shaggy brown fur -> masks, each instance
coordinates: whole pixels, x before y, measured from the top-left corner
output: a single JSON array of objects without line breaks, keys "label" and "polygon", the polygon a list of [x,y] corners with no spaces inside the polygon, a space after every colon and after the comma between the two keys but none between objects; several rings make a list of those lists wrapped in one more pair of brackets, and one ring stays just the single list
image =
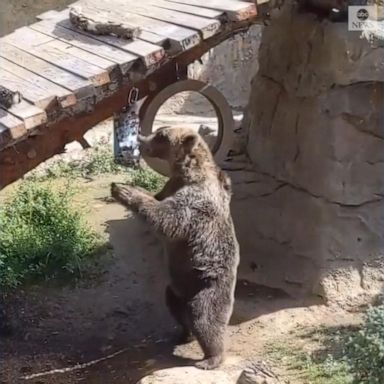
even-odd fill
[{"label": "shaggy brown fur", "polygon": [[204,359],[196,364],[201,369],[214,369],[223,361],[225,332],[233,309],[236,274],[239,261],[239,249],[230,212],[231,185],[228,177],[215,163],[208,147],[202,138],[191,129],[164,127],[147,137],[140,137],[141,151],[147,155],[167,160],[172,171],[172,175],[162,191],[155,198],[131,186],[112,185],[112,195],[119,201],[142,217],[164,240],[169,262],[169,269],[171,282],[166,291],[166,300],[171,313],[182,327],[184,337],[195,336],[204,351]]}]

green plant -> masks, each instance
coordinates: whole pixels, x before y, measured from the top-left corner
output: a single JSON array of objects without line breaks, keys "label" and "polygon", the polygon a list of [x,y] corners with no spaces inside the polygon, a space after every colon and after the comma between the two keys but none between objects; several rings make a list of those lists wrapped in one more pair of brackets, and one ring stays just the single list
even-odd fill
[{"label": "green plant", "polygon": [[81,176],[81,170],[79,164],[79,162],[75,161],[66,162],[64,161],[59,161],[52,164],[44,170],[33,171],[25,177],[25,180],[30,182],[39,181],[43,181],[51,179],[55,179],[63,177],[69,178],[73,178]]},{"label": "green plant", "polygon": [[82,219],[81,214],[73,209],[71,205],[71,195],[66,187],[65,192],[58,192],[47,186],[43,186],[33,182],[24,182],[10,199],[6,201],[0,209],[0,287],[5,288],[12,288],[29,280],[37,278],[49,279],[65,273],[74,274],[79,274],[86,261],[94,252],[97,246],[96,235],[90,230]]},{"label": "green plant", "polygon": [[60,161],[56,163],[55,163],[46,170],[46,179],[56,178],[61,177],[76,177],[80,176],[81,172],[79,168],[78,162],[73,161],[69,162]]},{"label": "green plant", "polygon": [[127,172],[126,168],[115,163],[112,151],[110,146],[103,145],[99,145],[89,150],[87,155],[84,159],[67,161],[60,160],[47,167],[47,169],[36,172],[32,172],[27,178],[28,180],[35,181],[42,181],[50,179],[64,178],[88,177],[102,174],[111,173]]},{"label": "green plant", "polygon": [[148,168],[142,168],[140,169],[135,169],[131,170],[130,175],[130,180],[133,185],[138,186],[147,190],[151,192],[157,192],[161,190],[165,183],[166,178]]},{"label": "green plant", "polygon": [[[321,338],[315,341],[321,343],[321,349],[315,352],[305,352],[296,341],[290,340],[285,341],[279,340],[267,347],[267,357],[286,371],[287,375],[293,377],[293,383],[324,384],[352,384],[353,378],[350,372],[347,362],[343,360],[337,351],[329,344],[328,335],[323,335],[316,331],[310,337],[309,342],[314,342],[314,336]],[[307,334],[303,337],[307,338]]]},{"label": "green plant", "polygon": [[366,313],[364,322],[360,330],[354,333],[349,339],[346,344],[345,353],[355,377],[355,383],[380,384],[384,383],[384,305],[369,309]]},{"label": "green plant", "polygon": [[125,168],[115,163],[112,151],[109,146],[96,146],[93,150],[89,159],[87,163],[83,164],[83,173],[88,176],[109,173],[117,173],[125,170]]}]

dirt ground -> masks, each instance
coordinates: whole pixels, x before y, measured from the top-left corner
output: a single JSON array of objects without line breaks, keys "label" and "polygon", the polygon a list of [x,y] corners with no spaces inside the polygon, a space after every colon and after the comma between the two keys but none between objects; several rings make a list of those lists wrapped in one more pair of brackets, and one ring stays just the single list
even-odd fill
[{"label": "dirt ground", "polygon": [[71,3],[75,0],[10,0],[6,1],[1,1],[0,14],[0,37],[11,32],[17,28],[30,24],[36,21],[35,17],[43,12],[54,9],[60,10],[66,8],[64,7]]},{"label": "dirt ground", "polygon": [[[102,273],[70,286],[36,286],[9,298],[7,310],[12,329],[3,331],[0,337],[0,383],[69,384],[82,382],[92,384],[106,383],[123,384],[135,383],[141,377],[159,368],[187,365],[203,356],[195,343],[173,349],[172,337],[175,333],[175,325],[168,313],[163,298],[164,287],[167,281],[165,261],[158,241],[147,229],[143,223],[129,214],[124,208],[108,199],[110,182],[125,178],[117,175],[77,182],[76,202],[82,209],[86,209],[88,221],[110,244],[110,251],[102,264]],[[328,308],[310,299],[294,300],[280,291],[240,281],[237,288],[235,309],[230,326],[228,356],[246,358],[268,358],[264,352],[274,343],[285,339],[307,348],[299,336],[299,330],[323,326],[334,327],[356,323],[358,316],[333,308]],[[33,376],[48,371],[52,371],[45,375]],[[68,370],[53,372],[68,367]]]}]

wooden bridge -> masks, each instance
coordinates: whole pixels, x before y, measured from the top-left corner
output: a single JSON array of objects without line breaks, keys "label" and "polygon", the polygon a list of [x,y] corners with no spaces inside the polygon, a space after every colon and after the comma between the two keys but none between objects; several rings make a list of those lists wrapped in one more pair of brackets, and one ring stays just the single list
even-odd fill
[{"label": "wooden bridge", "polygon": [[0,107],[0,189],[18,179],[40,163],[63,151],[66,144],[75,140],[84,144],[83,134],[95,125],[122,109],[126,102],[128,93],[132,87],[138,88],[140,98],[152,97],[163,88],[185,77],[187,66],[213,47],[239,31],[243,31],[258,20],[255,3],[234,0],[82,0],[78,4],[86,7],[96,19],[112,20],[116,25],[127,26],[137,31],[137,37],[126,39],[104,34],[100,36],[78,28],[69,20],[69,9],[60,12],[49,11],[39,16],[36,23],[19,29],[0,39],[0,85],[12,91],[19,91],[23,100],[7,109]]}]

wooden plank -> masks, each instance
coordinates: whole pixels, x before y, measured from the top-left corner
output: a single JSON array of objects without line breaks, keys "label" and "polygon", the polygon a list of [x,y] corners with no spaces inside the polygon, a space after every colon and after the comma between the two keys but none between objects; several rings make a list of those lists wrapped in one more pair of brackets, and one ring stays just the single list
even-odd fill
[{"label": "wooden plank", "polygon": [[81,59],[69,53],[69,48],[74,52],[76,47],[67,44],[64,49],[61,42],[27,27],[24,27],[17,30],[13,33],[4,37],[2,40],[9,43],[46,61],[72,73],[88,79],[96,86],[107,85],[110,81],[108,72],[93,64],[92,61],[96,62],[101,58],[84,51],[83,52],[88,55],[89,61]]},{"label": "wooden plank", "polygon": [[55,95],[51,95],[47,94],[45,90],[31,83],[27,82],[23,79],[11,73],[4,69],[1,69],[0,74],[0,83],[12,91],[16,91],[21,93],[22,97],[34,104],[44,109],[48,109],[57,104],[57,100]]},{"label": "wooden plank", "polygon": [[129,21],[119,22],[117,23],[112,20],[101,17],[96,14],[90,14],[87,6],[84,7],[79,5],[72,5],[70,8],[69,18],[73,25],[80,29],[87,31],[95,35],[112,35],[126,39],[131,40],[137,37],[141,30],[140,28],[130,25]]},{"label": "wooden plank", "polygon": [[190,5],[171,2],[167,0],[142,0],[143,5],[147,3],[159,8],[171,10],[178,11],[188,14],[194,15],[202,17],[209,18],[219,19],[225,12],[217,10],[199,7],[194,6]]},{"label": "wooden plank", "polygon": [[[103,4],[103,9],[106,5],[110,10],[117,9],[121,9],[125,12],[128,11],[134,14],[147,17],[175,25],[199,31],[204,40],[216,34],[221,27],[221,23],[218,20],[214,19],[205,18],[194,15],[168,9],[163,9],[154,6],[150,3],[144,2],[138,2],[135,0],[109,0],[107,1],[99,1],[98,4]],[[81,0],[80,3],[84,1],[96,1],[94,0]]]},{"label": "wooden plank", "polygon": [[[54,21],[57,25],[74,31],[85,35],[91,37],[100,41],[104,41],[101,37],[109,37],[107,36],[96,36],[81,30],[72,25],[69,19],[69,8],[59,12],[53,10],[45,12],[37,17],[37,19],[42,20],[47,20]],[[149,42],[153,44],[162,46],[167,39],[166,37],[158,35],[154,33],[143,30],[139,33],[141,34],[135,39],[139,40],[143,40]],[[116,41],[123,42],[125,39],[114,38],[113,36],[109,36],[113,38],[112,42]],[[125,41],[123,45],[128,46],[132,41]],[[112,46],[120,47],[119,43],[113,43]],[[127,48],[127,52],[131,52]],[[106,40],[105,42],[109,44]],[[138,53],[134,52],[136,55]]]},{"label": "wooden plank", "polygon": [[225,12],[229,20],[234,21],[239,21],[246,20],[253,17],[257,15],[256,5],[252,2],[239,1],[235,0],[169,0],[167,1],[183,4],[191,5],[205,8],[210,9],[219,10]]},{"label": "wooden plank", "polygon": [[182,27],[148,17],[135,14],[129,11],[129,6],[119,6],[118,12],[110,8],[106,2],[99,2],[96,0],[84,0],[74,4],[88,5],[90,14],[94,13],[99,15],[99,16],[117,23],[120,22],[126,22],[128,19],[130,24],[138,27],[144,30],[164,36],[175,44],[180,46],[184,50],[190,49],[192,47],[199,44],[201,40],[201,38],[198,32],[194,30]]},{"label": "wooden plank", "polygon": [[8,109],[8,112],[17,117],[23,121],[26,129],[28,130],[36,127],[47,122],[47,115],[45,111],[26,101],[27,100],[23,100],[19,103],[14,105]]},{"label": "wooden plank", "polygon": [[107,35],[93,35],[85,31],[76,28],[69,20],[69,9],[64,10],[59,12],[55,11],[50,11],[38,16],[44,20],[50,20],[63,27],[100,41],[107,44],[114,46],[141,57],[145,65],[148,66],[155,64],[164,57],[164,51],[163,47],[169,49],[173,53],[178,52],[183,50],[181,43],[179,42],[170,41],[166,36],[160,35],[146,30],[142,30],[139,37],[132,41],[119,38]]},{"label": "wooden plank", "polygon": [[0,107],[0,146],[5,146],[9,142],[19,138],[24,135],[27,131],[23,122],[23,121],[17,118],[5,110]]},{"label": "wooden plank", "polygon": [[102,57],[111,61],[119,65],[123,74],[126,74],[138,58],[137,56],[112,46],[103,44],[98,40],[95,39],[62,27],[54,22],[48,20],[30,25],[30,28],[56,38],[64,42],[69,43],[78,48],[80,48],[86,51]]},{"label": "wooden plank", "polygon": [[[149,3],[157,7],[165,9],[169,9],[191,14],[203,17],[212,18],[218,18],[223,15],[224,12],[219,10],[204,8],[192,5],[183,4],[172,2],[168,0],[141,0],[141,3]],[[54,10],[49,10],[37,16],[37,19],[42,20],[50,20],[57,19],[57,17],[61,12]],[[264,1],[270,1],[266,0]]]},{"label": "wooden plank", "polygon": [[[69,20],[64,20],[57,23],[62,27],[72,31],[75,31],[86,36],[93,38],[101,43],[106,44],[110,46],[118,48],[126,52],[134,55],[142,61],[146,67],[150,67],[155,64],[159,62],[164,56],[164,49],[160,46],[156,45],[143,41],[137,39],[133,41],[119,38],[113,36],[105,35],[92,35],[88,32],[76,29]],[[166,40],[162,36],[161,39]],[[157,38],[156,41],[160,41]]]},{"label": "wooden plank", "polygon": [[89,52],[71,45],[69,45],[60,40],[54,40],[43,45],[42,47],[44,50],[48,50],[53,49],[54,51],[58,51],[68,53],[72,56],[79,59],[84,60],[84,61],[107,71],[110,73],[119,66],[115,63],[98,55],[94,55]]},{"label": "wooden plank", "polygon": [[3,41],[0,41],[1,48],[0,51],[0,56],[38,75],[43,77],[52,82],[62,86],[73,92],[78,100],[84,98],[94,95],[95,91],[94,87],[89,81],[75,75],[34,56]]},{"label": "wooden plank", "polygon": [[153,65],[158,63],[164,56],[164,50],[162,46],[168,38],[146,31],[141,31],[140,39],[130,40],[123,39],[108,35],[94,35],[75,27],[69,20],[69,9],[66,9],[60,12],[49,12],[47,15],[43,14],[42,16],[45,20],[49,20],[59,26],[78,33],[113,47],[118,48],[126,52],[134,55],[140,58],[146,67],[150,67]]},{"label": "wooden plank", "polygon": [[[146,67],[150,67],[153,65],[158,63],[164,56],[164,50],[162,46],[152,44],[146,41],[142,41],[138,39],[132,41],[118,38],[113,36],[106,35],[104,36],[95,36],[95,38],[101,42],[108,45],[119,48],[129,53],[134,54],[140,58]],[[65,27],[73,31],[76,28],[69,21],[60,23]],[[78,32],[87,36],[91,36],[88,32],[84,31],[80,31]],[[159,38],[155,39],[157,42],[162,39],[164,42],[165,38],[160,36]],[[147,33],[143,31],[143,36]]]},{"label": "wooden plank", "polygon": [[48,96],[52,96],[57,97],[60,104],[63,108],[76,104],[76,96],[70,91],[54,83],[11,62],[3,58],[0,58],[0,69],[4,69],[9,72],[22,79],[26,82],[26,85],[31,84],[36,86],[45,91]]},{"label": "wooden plank", "polygon": [[[140,40],[151,43],[152,44],[160,46],[163,46],[164,44],[168,39],[164,36],[158,35],[154,33],[144,30],[142,30],[139,37],[135,39],[137,40],[136,41]],[[120,40],[122,39],[117,39]]]}]

